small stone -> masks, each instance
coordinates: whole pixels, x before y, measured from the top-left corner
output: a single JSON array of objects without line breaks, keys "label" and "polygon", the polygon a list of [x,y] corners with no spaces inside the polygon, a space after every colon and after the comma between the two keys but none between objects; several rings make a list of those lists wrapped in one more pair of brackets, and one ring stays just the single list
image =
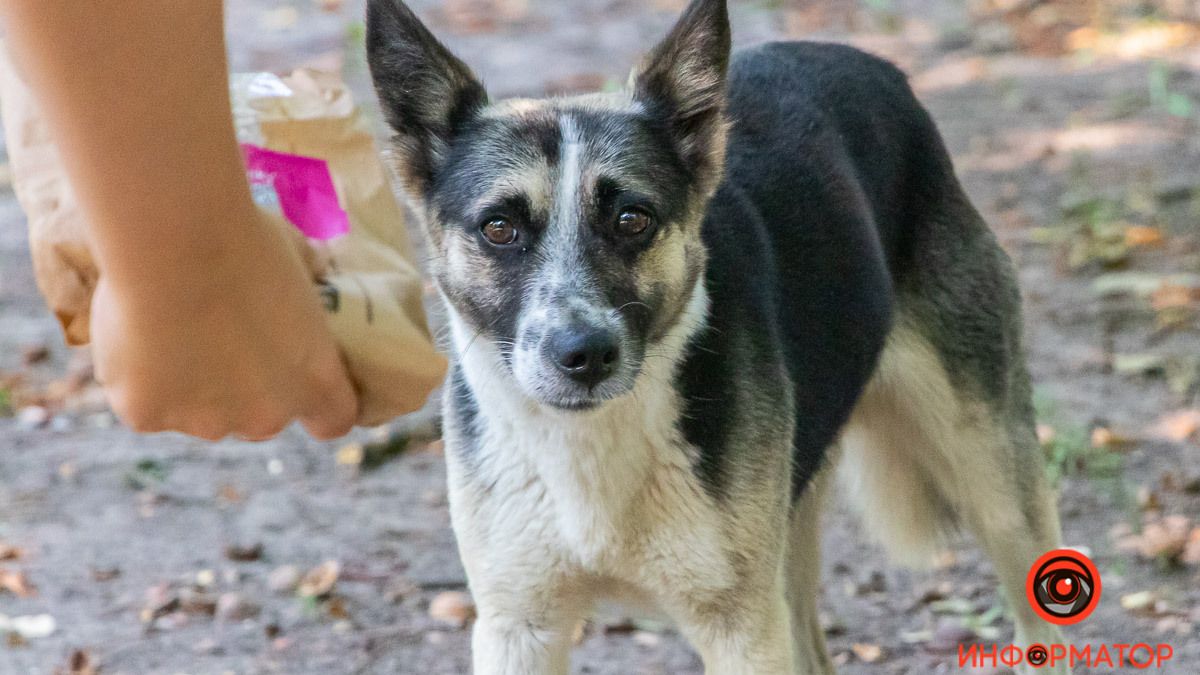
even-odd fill
[{"label": "small stone", "polygon": [[302,574],[298,567],[291,565],[283,565],[275,569],[268,575],[267,584],[271,591],[277,593],[290,593],[296,589],[302,578]]},{"label": "small stone", "polygon": [[432,601],[429,608],[429,617],[458,628],[462,628],[469,624],[476,616],[475,604],[468,593],[456,591],[449,591],[438,594]]},{"label": "small stone", "polygon": [[24,430],[32,430],[41,428],[47,425],[51,417],[50,413],[47,408],[40,406],[26,406],[19,410],[17,416],[17,423],[18,427]]},{"label": "small stone", "polygon": [[48,614],[13,616],[9,622],[11,630],[26,640],[31,640],[49,637],[55,633],[57,626],[54,617]]},{"label": "small stone", "polygon": [[218,599],[216,606],[216,619],[223,621],[243,621],[257,617],[261,611],[261,608],[238,593],[230,592],[222,594]]},{"label": "small stone", "polygon": [[654,633],[646,631],[635,631],[631,636],[633,641],[639,646],[647,648],[653,648],[658,646],[661,641],[661,637]]}]

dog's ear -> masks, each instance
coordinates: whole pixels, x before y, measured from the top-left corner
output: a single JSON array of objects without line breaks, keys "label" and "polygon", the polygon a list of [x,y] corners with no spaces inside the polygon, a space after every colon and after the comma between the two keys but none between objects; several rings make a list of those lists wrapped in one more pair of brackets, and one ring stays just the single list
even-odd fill
[{"label": "dog's ear", "polygon": [[666,120],[684,159],[701,171],[719,169],[723,163],[726,126],[723,115],[726,97],[726,76],[730,55],[730,27],[725,0],[693,0],[666,38],[652,50],[633,75],[633,97],[650,111]]},{"label": "dog's ear", "polygon": [[413,197],[423,197],[456,132],[488,103],[486,92],[469,68],[436,39],[428,29],[401,0],[369,0],[367,8],[366,43],[369,67],[377,94],[386,119],[395,134],[393,139],[395,167]]}]

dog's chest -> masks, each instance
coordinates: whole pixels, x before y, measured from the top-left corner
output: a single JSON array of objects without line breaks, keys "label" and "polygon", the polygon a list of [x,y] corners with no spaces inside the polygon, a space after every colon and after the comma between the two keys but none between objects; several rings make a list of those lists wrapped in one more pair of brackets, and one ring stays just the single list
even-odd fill
[{"label": "dog's chest", "polygon": [[489,550],[472,552],[472,541],[462,541],[465,555],[491,556],[490,565],[550,565],[647,585],[682,576],[705,576],[708,582],[723,583],[728,557],[720,543],[721,516],[691,470],[690,450],[676,428],[672,400],[653,401],[649,409],[632,401],[601,416],[588,416],[586,423],[560,416],[515,420],[483,420],[471,452],[478,453],[473,472],[451,471],[456,530]]}]

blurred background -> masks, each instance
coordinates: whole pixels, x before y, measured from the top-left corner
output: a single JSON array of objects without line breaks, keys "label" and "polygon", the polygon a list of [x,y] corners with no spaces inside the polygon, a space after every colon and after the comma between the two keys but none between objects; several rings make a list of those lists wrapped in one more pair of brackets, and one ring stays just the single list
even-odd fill
[{"label": "blurred background", "polygon": [[[730,0],[736,44],[797,38],[848,42],[900,64],[942,130],[966,189],[1019,266],[1046,469],[1059,486],[1066,543],[1090,550],[1103,576],[1104,596],[1095,615],[1066,633],[1074,643],[1168,642],[1176,657],[1162,672],[1191,675],[1200,659],[1200,0]],[[270,443],[204,443],[175,435],[138,436],[120,427],[91,378],[86,351],[67,350],[33,283],[23,218],[9,186],[8,164],[0,153],[0,673],[424,673],[466,673],[471,607],[449,527],[440,444],[414,440],[395,459],[377,462],[385,428],[339,443],[316,443],[294,428]],[[824,620],[832,652],[843,673],[956,673],[959,642],[1003,643],[1012,638],[991,568],[970,544],[947,553],[930,572],[891,568],[839,506],[826,518]],[[494,97],[564,93],[618,87],[637,58],[664,33],[685,0],[417,0],[411,3],[432,29],[483,77]],[[370,116],[378,120],[363,59],[362,0],[229,0],[227,14],[232,69],[286,72],[302,64],[342,71]],[[699,662],[668,626],[612,614],[580,629],[575,673],[701,673]]]}]

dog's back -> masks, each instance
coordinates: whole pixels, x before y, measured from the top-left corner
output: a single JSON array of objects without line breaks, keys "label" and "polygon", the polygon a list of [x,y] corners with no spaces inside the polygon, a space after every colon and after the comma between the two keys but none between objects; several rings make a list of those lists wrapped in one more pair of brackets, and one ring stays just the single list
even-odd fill
[{"label": "dog's back", "polygon": [[[910,90],[904,75],[890,63],[845,45],[778,41],[736,53],[730,67],[728,115],[731,121],[725,180],[711,205],[704,232],[711,258],[706,286],[713,297],[713,325],[747,321],[745,303],[762,303],[768,307],[749,324],[779,341],[794,388],[795,409],[802,419],[795,432],[794,492],[798,495],[821,462],[826,449],[846,422],[876,366],[898,311],[919,323],[925,338],[934,344],[947,369],[970,380],[998,402],[1023,393],[1023,382],[1010,382],[1010,369],[1019,354],[1019,303],[1008,260],[962,191],[936,127]],[[719,366],[700,354],[714,345],[701,345],[694,356],[708,373]],[[710,434],[720,413],[714,404],[701,425]],[[724,338],[711,333],[700,338],[713,343]],[[725,385],[707,377],[713,392]]]}]

